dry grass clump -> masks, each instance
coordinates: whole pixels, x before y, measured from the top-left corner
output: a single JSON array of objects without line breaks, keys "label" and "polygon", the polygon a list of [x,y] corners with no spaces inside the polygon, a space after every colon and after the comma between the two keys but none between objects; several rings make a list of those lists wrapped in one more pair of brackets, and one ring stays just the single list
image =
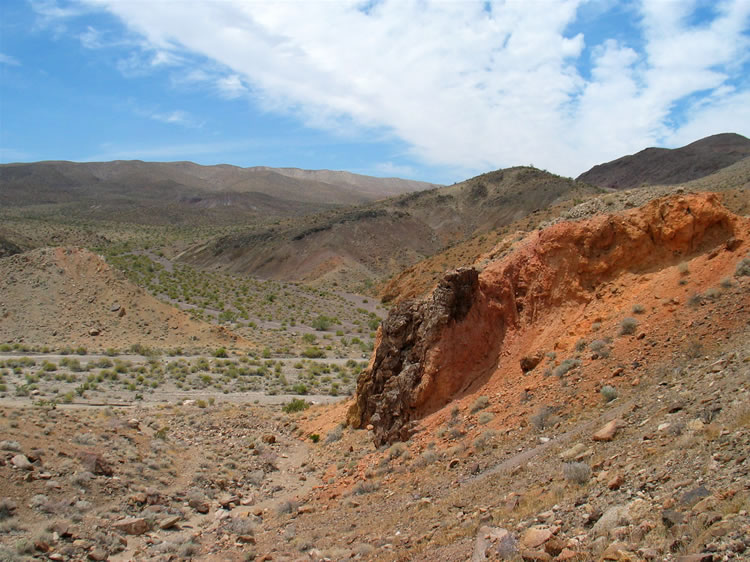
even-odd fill
[{"label": "dry grass clump", "polygon": [[570,463],[565,463],[563,467],[563,475],[566,481],[579,485],[587,483],[591,475],[591,470],[587,463],[579,462],[572,462]]}]

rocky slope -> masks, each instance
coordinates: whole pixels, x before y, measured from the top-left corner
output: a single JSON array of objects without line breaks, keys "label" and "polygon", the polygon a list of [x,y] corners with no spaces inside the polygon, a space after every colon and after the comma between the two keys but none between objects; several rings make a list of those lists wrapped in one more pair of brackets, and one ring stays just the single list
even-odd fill
[{"label": "rocky slope", "polygon": [[[601,322],[615,312],[627,317],[628,295],[636,287],[629,279],[647,277],[655,295],[666,278],[673,277],[678,264],[699,257],[711,261],[705,282],[714,285],[730,273],[747,249],[750,221],[733,215],[721,206],[715,193],[659,198],[640,208],[613,215],[599,215],[581,222],[563,222],[531,234],[511,248],[501,247],[487,256],[484,271],[463,270],[448,275],[428,299],[397,305],[383,324],[370,365],[359,379],[355,404],[349,412],[349,422],[355,427],[374,426],[376,442],[380,444],[406,438],[414,425],[410,423],[445,406],[458,395],[488,381],[492,377],[511,377],[533,369],[541,360],[545,343],[556,341],[554,348],[570,352],[571,342],[564,343],[567,323],[574,317],[576,322]],[[621,295],[615,308],[610,294],[606,307],[600,304],[608,290]],[[523,350],[529,352],[525,365],[518,353]]]},{"label": "rocky slope", "polygon": [[576,180],[603,187],[624,189],[648,185],[661,185],[681,183],[704,177],[750,156],[750,139],[734,133],[725,133],[707,137],[677,149],[647,148],[633,155],[624,156],[613,161],[595,166],[579,176]]},{"label": "rocky slope", "polygon": [[0,259],[0,342],[61,347],[82,346],[88,349],[126,348],[134,344],[159,347],[212,348],[224,345],[242,345],[247,343],[230,332],[192,319],[186,314],[158,301],[125,279],[123,275],[112,269],[97,255],[79,248],[60,247],[48,249],[40,249]]}]

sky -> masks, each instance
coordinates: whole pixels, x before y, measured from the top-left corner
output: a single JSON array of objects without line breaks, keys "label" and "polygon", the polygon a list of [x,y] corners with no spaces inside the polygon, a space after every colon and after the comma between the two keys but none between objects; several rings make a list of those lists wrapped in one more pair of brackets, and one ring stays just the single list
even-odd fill
[{"label": "sky", "polygon": [[404,177],[446,184],[499,168],[525,164],[573,177],[600,163],[653,146],[677,147],[712,134],[731,131],[750,137],[750,0],[644,0],[628,2],[605,0],[454,0],[1,0],[0,5],[0,162],[51,160],[100,161],[131,159],[346,170],[371,175]]}]

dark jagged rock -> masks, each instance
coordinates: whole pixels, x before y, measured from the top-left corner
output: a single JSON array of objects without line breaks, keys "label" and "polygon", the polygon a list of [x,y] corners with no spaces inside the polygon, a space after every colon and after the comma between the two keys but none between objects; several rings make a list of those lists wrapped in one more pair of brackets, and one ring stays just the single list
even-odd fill
[{"label": "dark jagged rock", "polygon": [[423,378],[427,352],[440,340],[444,330],[449,324],[460,322],[465,319],[475,301],[474,297],[479,285],[477,269],[463,268],[447,274],[441,281],[429,300],[418,302],[405,302],[394,308],[382,325],[378,337],[379,341],[370,364],[359,378],[357,390],[357,400],[349,412],[349,423],[354,427],[363,427],[370,423],[375,427],[375,442],[379,444],[408,439],[412,426],[411,422],[425,398],[420,390],[424,383]]}]

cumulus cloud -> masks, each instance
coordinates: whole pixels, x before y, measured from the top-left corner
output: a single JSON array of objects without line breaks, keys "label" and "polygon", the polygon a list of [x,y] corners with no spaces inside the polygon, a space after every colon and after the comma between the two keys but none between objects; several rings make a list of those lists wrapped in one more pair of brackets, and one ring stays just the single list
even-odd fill
[{"label": "cumulus cloud", "polygon": [[426,162],[479,170],[529,163],[574,176],[594,164],[654,144],[680,142],[731,129],[750,136],[750,120],[729,119],[730,115],[747,115],[748,85],[739,83],[748,69],[750,1],[728,0],[711,4],[713,13],[696,19],[696,3],[643,0],[636,6],[635,35],[604,38],[593,44],[585,27],[572,34],[583,0],[536,2],[398,0],[315,2],[245,2],[241,0],[161,2],[133,0],[86,0],[77,5],[106,10],[120,18],[130,31],[140,36],[151,53],[135,52],[122,63],[125,72],[144,67],[144,59],[157,67],[159,56],[175,65],[191,56],[213,66],[203,72],[223,97],[249,96],[267,110],[294,114],[311,126],[337,130],[386,131],[410,145],[413,154]]}]

